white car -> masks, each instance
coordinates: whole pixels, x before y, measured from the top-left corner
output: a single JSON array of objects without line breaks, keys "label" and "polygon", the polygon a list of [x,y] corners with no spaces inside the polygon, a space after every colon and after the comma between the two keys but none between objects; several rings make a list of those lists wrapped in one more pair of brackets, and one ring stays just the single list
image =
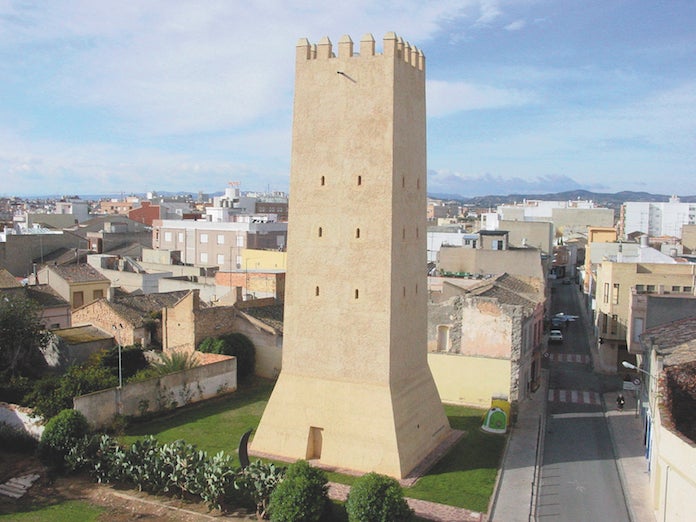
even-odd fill
[{"label": "white car", "polygon": [[549,341],[552,342],[563,342],[563,335],[561,331],[559,330],[551,330],[549,336]]}]

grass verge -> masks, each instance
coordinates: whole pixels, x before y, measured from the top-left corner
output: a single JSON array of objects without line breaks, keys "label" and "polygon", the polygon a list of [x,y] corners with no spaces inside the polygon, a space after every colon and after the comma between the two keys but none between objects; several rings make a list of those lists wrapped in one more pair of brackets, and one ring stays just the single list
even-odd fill
[{"label": "grass verge", "polygon": [[[464,508],[485,513],[493,491],[497,472],[505,442],[505,437],[484,433],[480,429],[483,410],[459,406],[446,405],[445,410],[452,427],[467,433],[444,458],[413,486],[404,490],[406,496]],[[132,425],[127,430],[121,441],[128,444],[145,435],[152,435],[162,442],[169,442],[182,439],[212,454],[222,450],[236,457],[236,452],[241,435],[248,429],[257,427],[274,384],[267,381],[257,381],[252,385],[222,398],[178,410],[164,417]],[[330,481],[351,485],[357,477],[328,473]]]},{"label": "grass verge", "polygon": [[47,521],[58,522],[72,522],[76,521],[85,522],[97,521],[100,515],[107,510],[84,501],[74,500],[67,500],[59,503],[45,506],[32,507],[30,511],[18,512],[0,515],[0,521],[27,522],[43,522]]}]

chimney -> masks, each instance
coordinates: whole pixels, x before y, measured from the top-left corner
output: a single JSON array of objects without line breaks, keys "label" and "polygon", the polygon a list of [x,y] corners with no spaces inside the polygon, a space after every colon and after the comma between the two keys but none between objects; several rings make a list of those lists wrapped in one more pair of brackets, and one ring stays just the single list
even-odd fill
[{"label": "chimney", "polygon": [[641,248],[646,248],[649,246],[649,242],[648,241],[649,239],[648,235],[644,234],[640,236],[640,244]]}]

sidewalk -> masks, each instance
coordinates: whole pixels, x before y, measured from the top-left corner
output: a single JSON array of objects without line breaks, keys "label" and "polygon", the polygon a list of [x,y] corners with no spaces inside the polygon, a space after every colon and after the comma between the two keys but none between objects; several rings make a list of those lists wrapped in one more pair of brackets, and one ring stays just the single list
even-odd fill
[{"label": "sidewalk", "polygon": [[636,400],[633,393],[623,393],[626,401],[623,412],[616,409],[616,397],[619,392],[604,393],[604,408],[620,479],[630,517],[632,522],[656,522],[650,504],[648,461],[645,457],[645,447],[642,440],[643,434],[643,427],[641,418],[636,415]]},{"label": "sidewalk", "polygon": [[[521,403],[516,424],[511,430],[503,459],[496,489],[489,512],[489,520],[501,522],[528,522],[530,513],[534,513],[532,498],[536,499],[539,470],[534,464],[541,464],[546,421],[546,411],[548,380],[548,370],[542,370],[542,384],[530,399]],[[540,437],[538,454],[537,452],[537,441]]]}]

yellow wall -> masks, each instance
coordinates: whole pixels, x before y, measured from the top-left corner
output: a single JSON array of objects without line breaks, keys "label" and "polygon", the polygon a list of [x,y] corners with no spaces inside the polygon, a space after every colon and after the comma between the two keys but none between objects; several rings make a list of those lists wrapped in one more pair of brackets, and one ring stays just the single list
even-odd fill
[{"label": "yellow wall", "polygon": [[652,491],[652,496],[657,520],[692,520],[696,509],[696,444],[683,437],[678,436],[669,430],[662,426],[659,414],[654,423],[653,460],[650,479]]},{"label": "yellow wall", "polygon": [[484,408],[490,407],[492,396],[510,395],[511,362],[509,360],[466,356],[442,353],[428,353],[428,362],[436,384],[441,400],[446,403],[471,405]]},{"label": "yellow wall", "polygon": [[286,270],[287,266],[287,253],[285,252],[268,250],[242,249],[241,253],[242,259],[241,267],[245,267],[249,270]]}]

